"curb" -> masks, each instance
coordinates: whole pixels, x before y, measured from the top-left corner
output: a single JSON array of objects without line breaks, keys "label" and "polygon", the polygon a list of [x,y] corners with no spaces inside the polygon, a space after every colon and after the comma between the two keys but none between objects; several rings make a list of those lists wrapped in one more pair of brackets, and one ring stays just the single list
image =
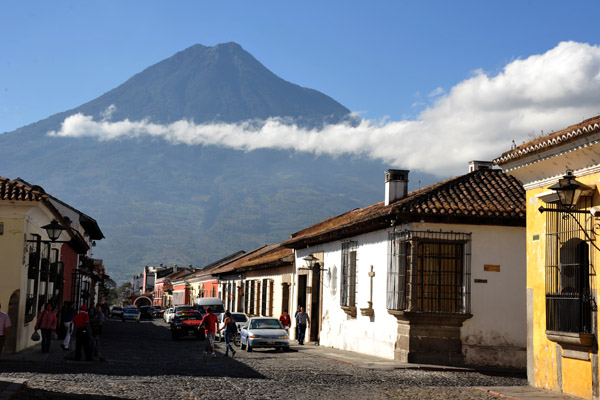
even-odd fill
[{"label": "curb", "polygon": [[475,387],[474,389],[485,393],[505,399],[512,400],[522,400],[519,398],[503,394],[499,392],[492,390],[486,389],[482,387]]},{"label": "curb", "polygon": [[11,382],[0,392],[0,400],[8,400],[12,398],[21,388],[27,386],[27,379],[15,378],[3,378],[1,379],[7,382]]}]

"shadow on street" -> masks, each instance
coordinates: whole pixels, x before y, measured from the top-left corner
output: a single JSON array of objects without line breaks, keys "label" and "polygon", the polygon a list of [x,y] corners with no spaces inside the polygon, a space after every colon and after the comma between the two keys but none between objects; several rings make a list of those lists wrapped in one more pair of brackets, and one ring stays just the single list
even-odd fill
[{"label": "shadow on street", "polygon": [[169,326],[161,320],[134,322],[122,322],[118,320],[110,319],[105,322],[101,339],[101,353],[105,361],[100,361],[98,357],[91,361],[78,361],[66,359],[68,353],[60,349],[60,340],[53,341],[50,355],[40,354],[39,345],[13,357],[3,357],[0,363],[0,372],[25,372],[50,374],[81,373],[115,376],[141,376],[174,375],[244,378],[265,378],[262,374],[231,357],[227,358],[223,357],[225,345],[220,343],[216,346],[217,358],[202,355],[206,342],[191,337],[172,341]]}]

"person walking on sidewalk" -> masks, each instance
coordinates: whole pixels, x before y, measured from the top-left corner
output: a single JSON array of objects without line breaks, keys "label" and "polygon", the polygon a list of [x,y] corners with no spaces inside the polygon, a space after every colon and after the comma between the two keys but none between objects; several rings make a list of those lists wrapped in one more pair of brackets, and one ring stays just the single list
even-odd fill
[{"label": "person walking on sidewalk", "polygon": [[11,322],[9,316],[1,310],[1,303],[0,305],[0,354],[2,353],[5,340],[6,336],[7,336],[8,328],[11,326]]},{"label": "person walking on sidewalk", "polygon": [[232,356],[233,358],[237,352],[233,349],[230,342],[236,337],[238,331],[236,322],[233,319],[230,312],[226,310],[225,315],[226,317],[223,324],[222,331],[224,328],[224,332],[223,336],[225,339],[226,346],[226,350],[224,356],[228,357],[229,350],[231,350]]},{"label": "person walking on sidewalk", "polygon": [[103,324],[105,320],[105,315],[100,304],[96,305],[96,311],[94,315],[91,319],[90,322],[92,332],[92,336],[96,344],[97,349],[93,347],[93,354],[96,355],[100,346],[100,338],[102,331]]},{"label": "person walking on sidewalk", "polygon": [[90,321],[89,316],[87,312],[87,307],[85,304],[80,307],[80,312],[76,314],[72,321],[75,329],[76,339],[76,350],[75,359],[79,361],[81,358],[81,352],[83,347],[86,357],[87,361],[93,361],[92,355],[90,339],[89,322]]},{"label": "person walking on sidewalk", "polygon": [[289,314],[287,309],[284,309],[283,312],[279,318],[279,320],[284,328],[285,329],[289,331],[290,328],[291,330],[291,318]]},{"label": "person walking on sidewalk", "polygon": [[73,308],[73,304],[69,301],[65,301],[64,306],[62,312],[62,320],[66,333],[65,337],[61,346],[67,352],[70,348],[71,337],[74,329],[73,328],[72,320],[76,313],[75,309]]},{"label": "person walking on sidewalk", "polygon": [[205,356],[209,348],[211,349],[212,353],[212,357],[216,357],[215,348],[215,335],[218,328],[218,317],[212,313],[211,307],[207,307],[207,314],[203,318],[200,325],[203,325],[205,328],[206,341],[207,341],[204,353]]},{"label": "person walking on sidewalk", "polygon": [[44,310],[38,316],[37,321],[35,326],[35,330],[41,329],[41,334],[42,340],[41,345],[42,349],[42,353],[49,353],[52,337],[52,333],[56,330],[57,326],[57,319],[56,312],[53,311],[52,303],[47,303]]},{"label": "person walking on sidewalk", "polygon": [[300,345],[304,345],[305,334],[307,326],[310,324],[310,319],[308,315],[305,311],[304,307],[300,307],[300,311],[296,314],[296,322],[298,330],[298,342]]}]

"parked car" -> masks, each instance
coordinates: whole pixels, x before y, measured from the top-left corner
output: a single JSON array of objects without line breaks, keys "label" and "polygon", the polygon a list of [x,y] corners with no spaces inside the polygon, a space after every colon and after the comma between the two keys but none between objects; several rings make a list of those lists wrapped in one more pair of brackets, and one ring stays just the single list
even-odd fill
[{"label": "parked car", "polygon": [[179,305],[174,307],[167,310],[164,315],[164,318],[167,323],[171,323],[176,313],[182,311],[190,311],[194,310],[194,307],[189,305]]},{"label": "parked car", "polygon": [[110,316],[114,318],[121,318],[123,314],[123,307],[119,306],[111,306],[110,310]]},{"label": "parked car", "polygon": [[152,310],[152,314],[153,318],[158,318],[163,316],[165,310],[164,310],[159,306],[152,306],[151,308]]},{"label": "parked car", "polygon": [[163,314],[163,319],[166,321],[164,322],[170,323],[170,321],[173,317],[174,309],[172,308],[167,308]]},{"label": "parked car", "polygon": [[204,327],[200,325],[202,320],[202,316],[197,310],[187,310],[185,311],[180,311],[175,314],[170,325],[172,338],[174,340],[189,336],[194,336],[199,339],[204,340],[205,338],[205,334]]},{"label": "parked car", "polygon": [[198,311],[204,315],[207,311],[206,310],[210,307],[212,313],[218,316],[224,312],[224,306],[222,301],[220,298],[212,297],[208,297],[204,298],[197,298],[195,302],[195,307]]},{"label": "parked car", "polygon": [[151,306],[143,306],[139,308],[140,312],[140,318],[143,319],[152,319],[153,317],[152,310]]},{"label": "parked car", "polygon": [[[247,326],[248,318],[246,314],[237,312],[233,312],[235,313],[231,313],[232,319],[235,321],[238,328],[238,334],[243,327]],[[223,312],[218,318],[219,328],[223,327],[223,324],[226,317]],[[215,338],[223,342],[224,338],[222,332],[220,332],[216,334]]]},{"label": "parked car", "polygon": [[123,308],[123,313],[121,318],[124,323],[127,320],[131,320],[139,322],[140,320],[141,315],[140,311],[137,307],[133,306],[131,306]]},{"label": "parked car", "polygon": [[274,348],[278,349],[289,350],[290,346],[289,335],[277,318],[269,317],[255,317],[249,319],[247,327],[242,328],[240,335],[241,349],[250,352],[255,348]]}]

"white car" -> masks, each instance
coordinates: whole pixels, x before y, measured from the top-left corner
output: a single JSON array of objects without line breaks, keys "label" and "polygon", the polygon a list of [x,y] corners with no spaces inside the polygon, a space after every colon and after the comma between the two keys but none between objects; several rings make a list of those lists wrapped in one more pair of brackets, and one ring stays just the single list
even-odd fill
[{"label": "white car", "polygon": [[174,310],[173,308],[169,308],[164,312],[163,317],[166,323],[170,323],[174,316]]},{"label": "white car", "polygon": [[286,352],[290,347],[289,335],[277,318],[271,317],[255,317],[249,319],[248,326],[243,328],[240,335],[241,345],[241,350],[246,349],[249,353],[255,348],[271,348],[282,349]]},{"label": "white car", "polygon": [[[232,312],[231,314],[234,321],[235,321],[238,328],[238,334],[243,327],[247,326],[248,321],[248,317],[245,313],[237,312]],[[224,321],[226,317],[224,313],[219,315],[218,320],[219,328],[222,328]],[[224,338],[221,332],[216,333],[215,338],[223,342]]]}]

